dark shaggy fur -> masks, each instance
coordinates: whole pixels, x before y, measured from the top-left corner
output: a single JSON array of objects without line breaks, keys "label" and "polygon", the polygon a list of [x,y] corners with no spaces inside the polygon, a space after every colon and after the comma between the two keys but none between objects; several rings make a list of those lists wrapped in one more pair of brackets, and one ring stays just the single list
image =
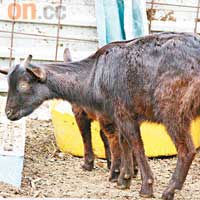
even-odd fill
[{"label": "dark shaggy fur", "polygon": [[[80,106],[96,111],[97,115],[101,118],[115,124],[119,132],[123,158],[123,167],[119,179],[119,183],[126,186],[130,183],[132,172],[132,157],[131,149],[134,153],[142,175],[142,186],[140,194],[146,197],[152,196],[153,176],[145,156],[143,144],[141,138],[139,125],[142,121],[147,120],[164,124],[178,151],[178,159],[175,171],[169,184],[162,197],[166,200],[170,200],[174,198],[174,191],[182,187],[191,164],[196,152],[191,137],[189,130],[191,120],[196,118],[198,114],[200,103],[199,99],[200,45],[200,38],[196,35],[185,33],[162,33],[139,38],[128,42],[119,42],[108,45],[90,57],[81,61],[67,64],[63,68],[63,65],[55,64],[57,67],[50,70],[49,65],[21,68],[17,67],[9,76],[9,90],[6,110],[8,117],[12,120],[18,119],[28,114],[38,106],[46,99],[61,98]],[[18,85],[20,81],[27,81],[30,85],[30,89],[26,91],[21,90],[17,91]]]},{"label": "dark shaggy fur", "polygon": [[[94,120],[96,120],[96,116],[94,116],[95,114],[90,115],[87,111],[80,107],[75,104],[72,104],[72,110],[73,112],[78,126],[82,137],[84,148],[84,164],[82,165],[83,169],[90,171],[93,169],[94,165],[94,154],[92,146],[91,129],[91,122]],[[110,170],[111,160],[110,149],[108,140],[103,131],[101,129],[100,131],[100,135],[102,140],[104,144],[106,160],[107,160],[107,165]],[[73,61],[72,60],[72,59],[70,51],[68,48],[66,48],[63,55],[64,61],[66,64]]]}]

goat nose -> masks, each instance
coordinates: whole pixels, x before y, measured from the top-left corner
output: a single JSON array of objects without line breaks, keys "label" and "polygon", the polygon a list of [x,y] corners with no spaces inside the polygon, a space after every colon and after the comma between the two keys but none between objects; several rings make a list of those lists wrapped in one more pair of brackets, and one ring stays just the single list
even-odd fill
[{"label": "goat nose", "polygon": [[10,116],[12,114],[12,110],[7,110],[6,113],[7,116]]}]

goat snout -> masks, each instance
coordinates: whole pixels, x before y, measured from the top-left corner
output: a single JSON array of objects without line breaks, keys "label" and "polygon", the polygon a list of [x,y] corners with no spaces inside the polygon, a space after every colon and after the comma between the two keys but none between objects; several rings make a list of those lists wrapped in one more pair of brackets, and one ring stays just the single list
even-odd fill
[{"label": "goat snout", "polygon": [[13,111],[11,110],[7,110],[6,113],[7,114],[11,113]]},{"label": "goat snout", "polygon": [[9,117],[11,114],[12,116],[13,110],[9,109],[11,110],[6,110],[6,115]]}]

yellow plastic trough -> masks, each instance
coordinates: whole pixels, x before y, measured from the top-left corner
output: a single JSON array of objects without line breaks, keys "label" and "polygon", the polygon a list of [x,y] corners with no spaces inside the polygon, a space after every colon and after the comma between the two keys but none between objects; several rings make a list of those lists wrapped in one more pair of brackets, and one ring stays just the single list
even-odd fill
[{"label": "yellow plastic trough", "polygon": [[[61,151],[69,153],[76,156],[83,156],[83,148],[82,139],[71,110],[70,104],[66,102],[62,101],[53,101],[51,104],[51,109],[52,119],[55,130],[55,135],[57,144]],[[176,155],[176,150],[170,138],[167,134],[166,130],[164,126],[160,124],[146,122],[141,125],[141,129],[142,137],[144,143],[146,155],[149,157],[165,156]],[[100,158],[105,158],[103,144],[100,138],[99,131],[99,126],[98,122],[92,122],[92,137],[93,149],[96,156]],[[191,131],[194,143],[196,147],[200,147],[200,117],[192,122],[191,127]]]}]

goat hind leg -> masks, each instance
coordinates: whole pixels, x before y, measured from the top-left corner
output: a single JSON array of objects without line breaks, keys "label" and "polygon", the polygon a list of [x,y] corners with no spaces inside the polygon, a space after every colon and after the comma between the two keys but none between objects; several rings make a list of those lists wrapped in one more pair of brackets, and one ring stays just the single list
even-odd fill
[{"label": "goat hind leg", "polygon": [[133,163],[133,178],[136,178],[138,173],[138,166],[135,155],[134,156],[134,151],[132,151]]},{"label": "goat hind leg", "polygon": [[147,159],[145,155],[144,146],[141,137],[140,128],[138,123],[136,122],[134,123],[133,124],[133,128],[134,132],[132,135],[132,141],[131,139],[134,154],[139,168],[141,173],[142,183],[141,189],[140,192],[140,196],[144,197],[145,198],[153,197],[153,184],[154,180],[153,178],[153,174],[149,165]]},{"label": "goat hind leg", "polygon": [[189,127],[184,129],[176,128],[178,129],[172,128],[174,126],[170,125],[171,128],[168,129],[169,134],[174,142],[177,149],[178,154],[178,158],[176,168],[171,179],[167,188],[163,193],[162,198],[165,200],[170,200],[174,199],[174,196],[175,190],[181,190],[183,186],[185,180],[191,164],[194,158],[196,151],[190,134],[189,133]]}]

